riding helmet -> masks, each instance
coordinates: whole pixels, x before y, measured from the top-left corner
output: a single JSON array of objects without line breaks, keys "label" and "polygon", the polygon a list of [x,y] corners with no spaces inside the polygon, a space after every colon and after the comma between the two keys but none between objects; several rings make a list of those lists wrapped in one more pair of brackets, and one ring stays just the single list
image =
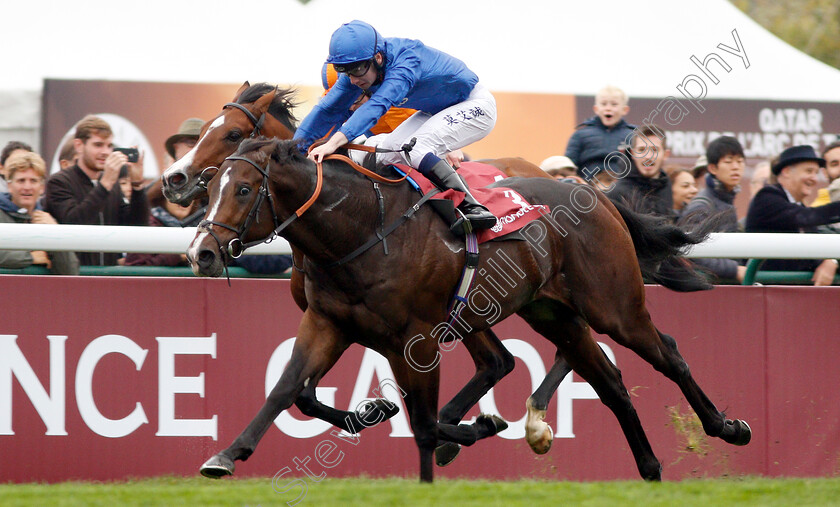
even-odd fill
[{"label": "riding helmet", "polygon": [[347,64],[372,59],[376,52],[384,52],[384,39],[370,24],[357,20],[344,24],[334,32],[331,38],[329,48],[329,56],[325,63],[338,64]]}]

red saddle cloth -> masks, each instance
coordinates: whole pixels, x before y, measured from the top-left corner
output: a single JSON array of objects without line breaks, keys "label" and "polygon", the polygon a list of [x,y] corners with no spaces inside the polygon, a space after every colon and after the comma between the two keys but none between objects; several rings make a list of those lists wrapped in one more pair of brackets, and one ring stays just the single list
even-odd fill
[{"label": "red saddle cloth", "polygon": [[[517,192],[509,188],[503,187],[486,188],[487,185],[506,178],[505,174],[493,166],[477,162],[463,162],[457,172],[467,183],[474,197],[497,217],[497,222],[495,226],[489,229],[478,231],[476,234],[479,244],[519,230],[533,220],[537,219],[544,214],[549,214],[549,207],[545,205],[531,205]],[[414,181],[424,194],[435,188],[433,184],[417,170],[411,170],[409,177]],[[447,190],[436,195],[433,199],[450,199],[457,208],[465,197],[463,192],[452,190]],[[395,165],[400,171],[408,172],[411,168],[406,165]]]}]

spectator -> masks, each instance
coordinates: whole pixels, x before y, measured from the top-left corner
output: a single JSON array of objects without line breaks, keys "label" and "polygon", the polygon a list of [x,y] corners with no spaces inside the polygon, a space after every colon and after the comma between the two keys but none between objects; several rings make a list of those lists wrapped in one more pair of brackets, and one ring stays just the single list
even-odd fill
[{"label": "spectator", "polygon": [[697,195],[698,191],[696,184],[695,179],[690,170],[675,166],[676,167],[666,168],[666,172],[671,182],[673,205],[674,214],[678,217],[682,215],[687,204]]},{"label": "spectator", "polygon": [[172,157],[173,161],[179,160],[191,150],[196,144],[200,136],[201,130],[205,122],[201,119],[197,118],[189,118],[181,123],[177,132],[166,139],[165,144],[166,152]]},{"label": "spectator", "polygon": [[612,189],[607,192],[608,197],[615,201],[624,201],[631,204],[640,212],[669,217],[673,217],[673,200],[670,181],[662,168],[669,155],[666,145],[666,138],[664,132],[654,124],[649,124],[637,130],[632,139],[632,149],[629,154],[631,161],[631,168],[626,176],[616,181]]},{"label": "spectator", "polygon": [[775,178],[771,171],[772,161],[766,160],[760,162],[755,165],[750,181],[750,200],[754,197],[756,193],[767,185],[776,183]]},{"label": "spectator", "polygon": [[[777,178],[778,183],[768,185],[758,191],[749,206],[746,223],[746,232],[816,232],[816,226],[840,221],[840,201],[817,207],[807,207],[802,203],[815,189],[819,168],[825,166],[825,160],[817,155],[811,145],[801,145],[788,148],[781,153],[778,161],[772,167],[772,172]],[[765,262],[764,268],[770,270],[805,271],[815,271],[812,280],[815,285],[830,285],[833,281],[838,266],[837,259],[815,260],[780,260],[772,259]]]},{"label": "spectator", "polygon": [[[351,140],[359,137],[379,120],[395,103],[420,110],[380,141],[379,147],[396,151],[377,155],[381,162],[404,162],[418,170],[441,188],[458,190],[466,195],[459,209],[475,231],[495,226],[497,218],[471,195],[469,187],[454,170],[453,164],[438,157],[483,138],[492,130],[496,120],[496,102],[490,91],[479,82],[477,76],[462,62],[417,40],[391,38],[385,39],[368,23],[353,21],[342,26],[332,34],[328,60],[342,76],[301,123],[295,134],[304,149],[336,127],[339,127],[326,142],[313,148],[308,155],[311,160],[318,162]],[[347,111],[363,92],[371,97],[347,118]],[[412,139],[415,144],[408,154],[399,149]],[[459,222],[452,226],[455,233],[463,231]]]},{"label": "spectator", "polygon": [[623,118],[629,111],[627,95],[619,88],[608,85],[596,94],[593,110],[596,115],[581,123],[568,141],[565,155],[573,161],[578,168],[578,174],[587,181],[596,185],[603,191],[609,191],[615,179],[625,175],[630,164],[623,152],[628,139],[636,127],[626,122]]},{"label": "spectator", "polygon": [[707,172],[708,160],[706,154],[699,156],[696,160],[694,165],[691,171],[693,177],[697,180],[701,179]]},{"label": "spectator", "polygon": [[[4,165],[8,175],[10,206],[0,202],[0,223],[56,224],[55,218],[40,208],[38,201],[44,190],[44,183],[46,175],[46,164],[39,155],[29,152],[23,152],[9,156]],[[44,265],[54,274],[79,275],[79,262],[75,255],[71,252],[20,251],[0,250],[0,267],[9,268],[22,268],[32,265]]]},{"label": "spectator", "polygon": [[827,161],[824,170],[829,186],[818,191],[816,199],[811,204],[812,207],[817,206],[821,206],[833,201],[830,197],[830,189],[834,183],[834,187],[840,188],[840,141],[836,141],[826,146],[823,152],[823,158]]},{"label": "spectator", "polygon": [[[77,157],[76,163],[67,169],[53,174],[46,183],[46,199],[47,209],[59,223],[97,225],[145,225],[149,218],[149,207],[142,181],[142,162],[128,164],[126,154],[113,151],[112,132],[108,123],[96,116],[88,115],[77,124],[74,141]],[[121,254],[100,252],[96,253],[85,252],[77,254],[82,265],[116,265]],[[130,198],[125,199],[118,181],[122,167],[127,165],[127,175],[130,179]]]},{"label": "spectator", "polygon": [[571,159],[565,156],[551,156],[542,161],[540,168],[555,179],[562,180],[569,179],[576,182],[585,183],[582,179],[577,176],[577,167]]},{"label": "spectator", "polygon": [[73,166],[76,160],[76,155],[74,141],[72,138],[68,139],[62,147],[60,151],[58,160],[60,169],[66,169]]},{"label": "spectator", "polygon": [[0,153],[0,192],[4,193],[8,192],[7,175],[4,167],[8,158],[15,154],[29,152],[33,152],[32,147],[25,143],[18,141],[9,141]]},{"label": "spectator", "polygon": [[[739,230],[737,214],[734,204],[735,195],[740,191],[740,182],[743,174],[745,160],[743,148],[735,137],[721,136],[710,143],[706,150],[707,166],[706,185],[687,206],[683,215],[683,223],[689,226],[714,219],[717,225],[712,232],[735,232]],[[720,279],[742,282],[747,269],[734,259],[710,258],[708,259],[694,259],[695,263],[708,269]]]},{"label": "spectator", "polygon": [[[825,173],[829,182],[828,186],[819,190],[817,198],[811,204],[812,207],[822,205],[840,200],[840,140],[827,146],[823,152],[823,157],[826,161]],[[840,223],[833,223],[819,226],[818,231],[822,233],[829,233],[836,234],[840,233]]]}]

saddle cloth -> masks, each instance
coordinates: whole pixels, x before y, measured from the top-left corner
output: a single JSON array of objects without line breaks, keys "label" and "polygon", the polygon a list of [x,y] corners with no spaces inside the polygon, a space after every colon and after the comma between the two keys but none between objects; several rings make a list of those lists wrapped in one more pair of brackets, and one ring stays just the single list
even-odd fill
[{"label": "saddle cloth", "polygon": [[[463,162],[457,172],[467,183],[474,197],[497,217],[496,225],[489,229],[477,231],[476,235],[479,243],[501,238],[520,229],[543,214],[548,215],[550,211],[547,205],[531,205],[517,192],[509,188],[503,187],[486,188],[487,185],[506,178],[505,174],[493,166],[477,162]],[[412,170],[407,179],[424,194],[435,188],[434,184],[416,170]],[[453,190],[446,190],[433,197],[431,201],[442,200],[451,201],[453,209],[464,200],[464,193]],[[396,164],[395,168],[404,174],[410,170],[408,166]]]}]

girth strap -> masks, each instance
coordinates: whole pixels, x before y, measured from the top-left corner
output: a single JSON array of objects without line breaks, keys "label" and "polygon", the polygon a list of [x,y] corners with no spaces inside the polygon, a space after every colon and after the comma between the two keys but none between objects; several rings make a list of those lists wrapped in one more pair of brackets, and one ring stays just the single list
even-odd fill
[{"label": "girth strap", "polygon": [[462,310],[468,304],[467,295],[470,289],[475,276],[475,272],[479,263],[479,251],[477,238],[475,232],[470,232],[465,235],[466,247],[466,259],[464,268],[456,291],[450,303],[448,314],[450,318],[447,324],[454,332],[453,323],[459,316]]}]

